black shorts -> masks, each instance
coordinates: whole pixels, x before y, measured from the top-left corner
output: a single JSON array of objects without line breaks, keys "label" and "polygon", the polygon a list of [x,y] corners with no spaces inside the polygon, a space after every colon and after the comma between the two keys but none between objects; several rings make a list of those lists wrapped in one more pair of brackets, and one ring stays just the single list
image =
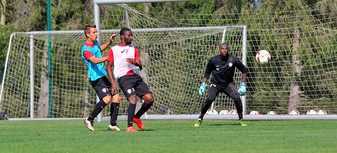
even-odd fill
[{"label": "black shorts", "polygon": [[223,84],[216,84],[212,83],[211,82],[210,87],[208,91],[208,98],[214,100],[220,92],[224,92],[226,95],[235,100],[238,99],[240,99],[240,95],[239,95],[237,90],[234,84],[235,83]]},{"label": "black shorts", "polygon": [[122,76],[122,77],[118,79],[119,85],[127,99],[131,96],[136,94],[138,97],[142,97],[146,94],[150,94],[151,92],[148,87],[147,84],[143,81],[141,77],[137,75],[125,75],[127,76]]},{"label": "black shorts", "polygon": [[94,89],[95,89],[96,93],[100,100],[106,96],[110,95],[113,96],[111,90],[111,83],[106,76],[102,76],[104,77],[98,79],[94,81],[90,81],[89,79],[89,82]]}]

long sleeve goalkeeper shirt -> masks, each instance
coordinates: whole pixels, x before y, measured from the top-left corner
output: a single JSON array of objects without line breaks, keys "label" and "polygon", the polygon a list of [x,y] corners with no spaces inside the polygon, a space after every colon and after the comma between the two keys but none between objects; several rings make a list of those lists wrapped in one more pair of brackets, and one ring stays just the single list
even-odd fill
[{"label": "long sleeve goalkeeper shirt", "polygon": [[235,57],[235,56],[228,54],[229,55],[224,58],[226,59],[222,59],[221,60],[220,55],[218,55],[211,57],[208,63],[203,77],[209,79],[211,72],[212,74],[211,83],[216,84],[227,84],[233,82],[233,78],[235,70],[235,67],[239,69],[242,73],[247,73],[247,69],[240,60]]}]

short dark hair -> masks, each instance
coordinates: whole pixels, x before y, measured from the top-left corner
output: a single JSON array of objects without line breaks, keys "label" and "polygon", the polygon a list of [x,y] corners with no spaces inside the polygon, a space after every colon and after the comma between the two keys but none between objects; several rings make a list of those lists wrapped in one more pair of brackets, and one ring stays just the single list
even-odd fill
[{"label": "short dark hair", "polygon": [[220,46],[223,45],[227,45],[228,47],[228,44],[226,43],[221,43]]},{"label": "short dark hair", "polygon": [[92,28],[96,28],[96,25],[86,25],[84,29],[84,33],[87,38],[89,37],[85,34],[90,33],[90,29]]},{"label": "short dark hair", "polygon": [[221,43],[219,46],[219,47],[223,45],[226,45],[228,48],[228,44],[226,43]]},{"label": "short dark hair", "polygon": [[122,28],[120,31],[120,35],[124,35],[125,31],[131,31],[131,29],[127,28]]}]

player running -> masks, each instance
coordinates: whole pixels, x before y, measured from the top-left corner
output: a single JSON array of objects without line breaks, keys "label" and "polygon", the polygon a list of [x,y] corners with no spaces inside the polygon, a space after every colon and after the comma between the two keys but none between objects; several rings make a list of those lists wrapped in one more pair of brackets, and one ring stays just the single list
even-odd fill
[{"label": "player running", "polygon": [[[220,92],[223,92],[234,100],[236,108],[238,112],[239,120],[239,124],[242,126],[248,126],[242,121],[243,119],[242,111],[243,113],[242,103],[240,97],[246,94],[246,84],[247,68],[243,65],[241,61],[234,56],[228,53],[228,44],[222,43],[219,48],[220,54],[215,56],[211,57],[207,65],[204,75],[203,81],[201,86],[198,91],[202,95],[205,91],[206,86],[206,82],[209,78],[212,72],[212,76],[209,89],[207,98],[204,103],[199,117],[197,121],[195,122],[194,126],[199,127],[203,120],[204,115],[209,108],[216,97]],[[233,82],[233,79],[235,67],[239,69],[242,73],[242,81],[240,89],[239,88],[238,92]]]},{"label": "player running", "polygon": [[104,107],[112,101],[112,105],[110,110],[111,116],[110,120],[110,124],[107,130],[120,131],[120,129],[116,123],[117,118],[118,114],[118,109],[120,101],[120,97],[116,90],[117,85],[111,77],[111,83],[105,75],[107,74],[104,68],[104,61],[106,61],[109,56],[102,57],[101,52],[104,50],[112,43],[113,39],[118,34],[115,34],[110,37],[110,41],[100,46],[97,41],[97,30],[95,25],[87,25],[84,30],[85,36],[87,37],[87,41],[85,43],[82,48],[81,55],[88,69],[88,74],[89,82],[94,89],[95,89],[96,93],[100,100],[96,105],[94,109],[89,116],[84,122],[89,130],[94,131],[93,122],[94,118],[101,112]]},{"label": "player running", "polygon": [[[140,60],[139,52],[136,48],[131,45],[133,38],[131,30],[127,28],[122,28],[120,32],[121,43],[111,48],[109,52],[108,63],[108,76],[111,80],[114,74],[115,79],[118,80],[119,85],[129,102],[128,113],[128,126],[125,132],[139,132],[132,126],[134,121],[140,129],[144,131],[145,127],[141,121],[140,118],[152,105],[154,101],[152,94],[147,85],[142,79],[139,72],[142,68],[142,64]],[[145,101],[139,111],[134,115],[137,101],[137,96],[141,98]],[[114,69],[112,73],[112,65]]]}]

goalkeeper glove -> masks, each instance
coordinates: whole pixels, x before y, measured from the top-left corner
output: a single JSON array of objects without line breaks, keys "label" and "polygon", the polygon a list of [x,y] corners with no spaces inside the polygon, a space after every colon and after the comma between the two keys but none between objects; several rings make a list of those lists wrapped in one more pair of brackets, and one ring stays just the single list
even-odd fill
[{"label": "goalkeeper glove", "polygon": [[204,94],[205,90],[205,89],[207,85],[203,82],[199,89],[198,90],[199,94],[202,95]]},{"label": "goalkeeper glove", "polygon": [[238,92],[240,96],[244,96],[246,93],[246,83],[241,83],[241,85],[238,91]]}]

